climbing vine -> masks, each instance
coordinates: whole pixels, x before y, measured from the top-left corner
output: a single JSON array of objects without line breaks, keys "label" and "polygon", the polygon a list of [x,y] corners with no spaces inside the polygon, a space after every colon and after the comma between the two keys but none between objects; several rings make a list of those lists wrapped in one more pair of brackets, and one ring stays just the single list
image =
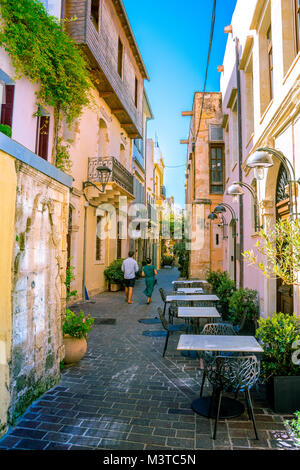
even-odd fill
[{"label": "climbing vine", "polygon": [[83,108],[89,104],[91,83],[88,66],[79,48],[64,30],[63,23],[48,14],[42,3],[38,0],[0,0],[1,17],[0,46],[5,48],[11,59],[16,72],[16,79],[25,77],[31,81],[40,85],[37,95],[37,102],[38,106],[48,105],[54,107],[55,157],[61,143],[59,135],[63,115],[68,125],[79,117]]}]

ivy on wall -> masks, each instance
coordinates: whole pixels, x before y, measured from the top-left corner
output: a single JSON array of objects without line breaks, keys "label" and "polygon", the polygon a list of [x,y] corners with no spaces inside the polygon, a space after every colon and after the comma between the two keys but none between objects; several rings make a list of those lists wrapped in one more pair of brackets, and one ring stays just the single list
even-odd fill
[{"label": "ivy on wall", "polygon": [[18,79],[25,77],[34,83],[38,83],[41,87],[37,93],[37,105],[48,105],[54,108],[55,130],[55,159],[61,145],[59,136],[62,116],[64,116],[68,125],[80,116],[83,108],[89,104],[91,83],[89,70],[86,62],[79,48],[63,29],[63,23],[48,14],[42,3],[38,0],[0,0],[1,17],[2,17],[0,32],[0,47],[4,47],[11,58]]}]

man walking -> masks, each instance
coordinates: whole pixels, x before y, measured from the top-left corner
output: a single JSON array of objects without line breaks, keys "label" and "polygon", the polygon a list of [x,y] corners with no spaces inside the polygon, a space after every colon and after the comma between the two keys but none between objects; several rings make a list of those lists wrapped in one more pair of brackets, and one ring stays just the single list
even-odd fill
[{"label": "man walking", "polygon": [[124,260],[122,264],[122,268],[121,268],[124,273],[125,292],[126,300],[129,304],[133,303],[131,299],[132,297],[133,289],[135,282],[135,276],[139,269],[138,265],[136,261],[133,257],[135,252],[131,251],[128,254],[128,258]]}]

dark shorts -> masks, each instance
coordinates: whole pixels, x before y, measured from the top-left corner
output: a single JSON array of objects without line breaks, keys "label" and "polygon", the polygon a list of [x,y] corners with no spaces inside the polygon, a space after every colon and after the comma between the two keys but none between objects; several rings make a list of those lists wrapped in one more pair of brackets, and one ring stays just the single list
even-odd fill
[{"label": "dark shorts", "polygon": [[124,279],[124,283],[125,287],[134,287],[135,283],[135,278],[131,279]]}]

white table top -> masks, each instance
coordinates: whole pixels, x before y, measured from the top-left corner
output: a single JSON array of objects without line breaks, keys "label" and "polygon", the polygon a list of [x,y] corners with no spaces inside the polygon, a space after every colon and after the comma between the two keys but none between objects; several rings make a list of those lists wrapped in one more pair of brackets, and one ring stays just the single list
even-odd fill
[{"label": "white table top", "polygon": [[191,284],[200,282],[203,283],[208,283],[208,281],[204,280],[200,280],[200,279],[198,280],[180,280],[172,281],[172,284],[180,283],[181,284]]},{"label": "white table top", "polygon": [[203,293],[203,289],[201,288],[178,288],[177,292],[181,292],[186,294],[190,294]]},{"label": "white table top", "polygon": [[186,302],[195,301],[217,301],[220,299],[215,295],[193,294],[189,295],[183,295],[167,295],[166,298],[166,302],[177,301],[188,301]]},{"label": "white table top", "polygon": [[194,335],[190,334],[188,335],[181,335],[178,343],[177,350],[210,351],[219,351],[242,352],[256,353],[263,352],[262,348],[253,336],[208,335]]},{"label": "white table top", "polygon": [[178,317],[187,318],[221,318],[220,314],[215,307],[178,307]]}]

